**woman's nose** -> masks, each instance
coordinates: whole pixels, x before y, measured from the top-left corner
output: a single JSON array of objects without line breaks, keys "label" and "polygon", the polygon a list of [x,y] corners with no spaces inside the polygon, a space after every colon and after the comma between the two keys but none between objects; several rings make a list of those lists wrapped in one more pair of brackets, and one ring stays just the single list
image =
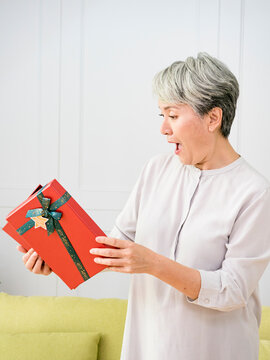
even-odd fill
[{"label": "woman's nose", "polygon": [[166,135],[170,135],[172,134],[172,130],[170,126],[166,120],[164,118],[164,120],[161,126],[160,130],[161,134]]}]

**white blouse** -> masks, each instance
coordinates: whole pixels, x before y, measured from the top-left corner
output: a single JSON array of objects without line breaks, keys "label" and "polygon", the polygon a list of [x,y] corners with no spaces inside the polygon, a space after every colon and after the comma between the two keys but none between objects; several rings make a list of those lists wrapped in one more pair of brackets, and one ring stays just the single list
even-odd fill
[{"label": "white blouse", "polygon": [[121,360],[257,360],[259,347],[258,328],[260,323],[261,309],[258,290],[258,283],[270,259],[270,183],[241,157],[225,167],[211,170],[201,170],[192,165],[183,165],[176,154],[161,154],[151,158],[144,166],[126,204],[116,220],[115,225],[109,236],[131,240],[182,264],[199,270],[201,277],[201,288],[198,298],[193,301],[170,285],[149,274],[132,274],[121,356]]}]

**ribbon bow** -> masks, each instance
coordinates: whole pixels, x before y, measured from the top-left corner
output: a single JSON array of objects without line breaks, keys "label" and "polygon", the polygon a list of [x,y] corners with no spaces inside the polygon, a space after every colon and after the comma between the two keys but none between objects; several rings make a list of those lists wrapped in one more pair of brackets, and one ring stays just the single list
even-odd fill
[{"label": "ribbon bow", "polygon": [[36,217],[38,216],[42,216],[48,219],[46,223],[46,225],[48,236],[52,234],[57,226],[59,220],[61,219],[62,213],[54,211],[51,211],[50,208],[51,199],[43,197],[40,200],[42,207],[43,208],[39,208],[28,210],[26,216],[28,218]]},{"label": "ribbon bow", "polygon": [[[47,218],[46,226],[48,235],[51,235],[55,229],[69,254],[84,280],[84,281],[90,278],[90,277],[81,261],[76,252],[72,244],[66,234],[59,221],[63,214],[54,210],[56,210],[67,202],[71,198],[70,193],[66,192],[57,200],[51,204],[51,198],[45,198],[42,191],[46,185],[40,189],[36,195],[38,199],[42,206],[42,208],[31,209],[27,211],[26,217],[29,218],[40,216]],[[20,236],[22,235],[32,228],[36,223],[31,219],[16,230]]]}]

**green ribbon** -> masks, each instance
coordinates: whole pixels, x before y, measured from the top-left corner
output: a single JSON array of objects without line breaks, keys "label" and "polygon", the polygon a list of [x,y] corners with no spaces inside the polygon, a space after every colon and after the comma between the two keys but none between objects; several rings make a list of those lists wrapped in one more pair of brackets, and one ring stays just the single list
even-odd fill
[{"label": "green ribbon", "polygon": [[[46,223],[47,233],[49,237],[55,229],[76,266],[85,281],[90,278],[90,277],[83,265],[76,252],[73,246],[65,233],[59,221],[62,217],[62,213],[55,211],[56,210],[67,202],[72,196],[67,192],[63,195],[57,200],[51,204],[51,198],[45,198],[42,192],[43,186],[36,195],[42,206],[42,208],[31,209],[27,211],[26,218],[33,217],[42,216],[48,219]],[[35,225],[34,220],[30,219],[30,220],[16,230],[21,236]]]}]

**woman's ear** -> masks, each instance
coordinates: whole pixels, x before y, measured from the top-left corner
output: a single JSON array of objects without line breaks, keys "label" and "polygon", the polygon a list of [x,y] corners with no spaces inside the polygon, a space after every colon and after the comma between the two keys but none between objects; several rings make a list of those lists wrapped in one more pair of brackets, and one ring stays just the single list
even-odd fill
[{"label": "woman's ear", "polygon": [[215,107],[211,109],[208,114],[208,128],[210,132],[214,132],[215,130],[220,128],[222,123],[222,109],[219,107]]}]

